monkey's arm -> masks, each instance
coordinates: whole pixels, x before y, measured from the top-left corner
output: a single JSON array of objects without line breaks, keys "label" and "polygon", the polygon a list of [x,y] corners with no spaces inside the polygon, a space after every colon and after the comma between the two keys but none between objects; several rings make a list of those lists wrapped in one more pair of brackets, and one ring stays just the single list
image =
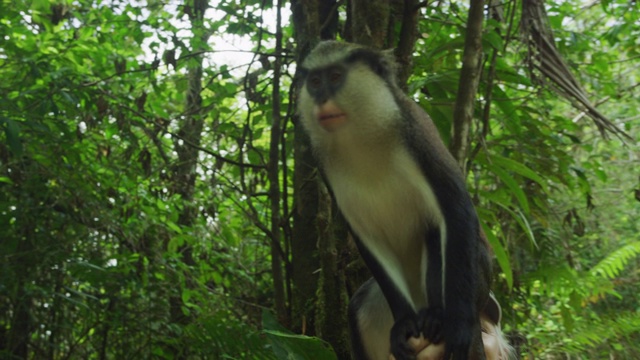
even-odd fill
[{"label": "monkey's arm", "polygon": [[[403,108],[408,110],[413,121],[405,124],[403,137],[407,140],[407,145],[437,197],[439,207],[444,219],[444,226],[440,230],[440,242],[434,241],[433,236],[429,236],[425,239],[429,257],[427,289],[430,307],[442,308],[442,335],[446,344],[446,359],[453,353],[454,359],[467,359],[470,346],[472,353],[483,359],[481,331],[479,321],[479,310],[487,301],[489,292],[490,264],[488,250],[481,239],[478,218],[465,184],[464,177],[452,155],[438,138],[437,129],[426,113],[413,101],[406,99],[406,104]],[[434,278],[442,280],[433,282]]]}]

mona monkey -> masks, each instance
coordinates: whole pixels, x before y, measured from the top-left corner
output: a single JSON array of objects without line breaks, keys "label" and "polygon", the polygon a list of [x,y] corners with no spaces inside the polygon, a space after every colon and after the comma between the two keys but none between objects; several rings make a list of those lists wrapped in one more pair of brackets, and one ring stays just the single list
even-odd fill
[{"label": "mona monkey", "polygon": [[355,294],[348,306],[352,351],[356,359],[388,360],[390,353],[398,360],[415,358],[414,350],[408,344],[409,338],[421,335],[435,343],[445,342],[445,359],[485,359],[479,316],[489,297],[490,265],[488,247],[482,239],[479,222],[460,168],[441,140],[432,121],[423,109],[402,92],[396,82],[394,55],[358,45],[326,40],[315,47],[302,64],[298,104],[302,125],[308,134],[324,180],[347,222],[361,255],[374,277]]}]

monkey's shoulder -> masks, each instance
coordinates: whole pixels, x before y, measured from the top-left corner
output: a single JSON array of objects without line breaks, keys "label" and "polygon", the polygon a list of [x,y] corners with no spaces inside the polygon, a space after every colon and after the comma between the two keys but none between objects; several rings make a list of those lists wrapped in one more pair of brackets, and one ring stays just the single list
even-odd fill
[{"label": "monkey's shoulder", "polygon": [[428,177],[433,186],[443,185],[442,182],[448,183],[455,182],[457,186],[464,184],[464,178],[456,161],[444,143],[438,129],[429,116],[419,105],[410,99],[406,99],[404,104],[408,105],[403,109],[401,126],[397,129],[400,138],[403,139],[404,146],[423,171],[424,176]]}]

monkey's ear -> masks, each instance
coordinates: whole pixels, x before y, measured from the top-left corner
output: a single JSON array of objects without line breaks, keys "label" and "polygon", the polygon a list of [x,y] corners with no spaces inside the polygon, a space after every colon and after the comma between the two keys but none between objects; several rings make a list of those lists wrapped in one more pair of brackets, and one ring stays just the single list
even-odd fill
[{"label": "monkey's ear", "polygon": [[395,78],[398,71],[398,65],[396,61],[395,52],[395,48],[390,48],[392,49],[388,49],[380,51],[381,55],[381,60],[382,65],[385,69],[386,73],[382,76],[395,83]]},{"label": "monkey's ear", "polygon": [[382,50],[381,52],[383,56],[383,57],[391,59],[395,59],[395,49],[393,48],[389,48],[391,49]]}]

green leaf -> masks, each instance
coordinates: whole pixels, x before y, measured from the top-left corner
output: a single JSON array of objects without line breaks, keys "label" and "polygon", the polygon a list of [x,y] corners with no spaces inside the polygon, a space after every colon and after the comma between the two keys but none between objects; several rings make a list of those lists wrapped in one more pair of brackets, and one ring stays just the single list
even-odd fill
[{"label": "green leaf", "polygon": [[538,247],[538,245],[532,230],[530,226],[528,221],[522,212],[517,209],[513,210],[506,205],[500,202],[494,202],[498,205],[503,208],[506,212],[510,214],[513,219],[517,222],[524,233],[528,238],[533,246]]},{"label": "green leaf", "polygon": [[192,291],[188,289],[183,289],[181,296],[182,301],[184,304],[188,304],[192,296]]},{"label": "green leaf", "polygon": [[20,130],[19,126],[17,122],[11,119],[2,117],[4,118],[0,118],[1,123],[5,123],[5,134],[7,138],[7,142],[11,150],[17,157],[21,157],[23,154],[23,147],[19,137]]},{"label": "green leaf", "polygon": [[165,220],[165,225],[166,225],[172,230],[179,234],[182,234],[182,228],[173,222],[168,220]]},{"label": "green leaf", "polygon": [[168,251],[173,252],[171,253],[176,253],[180,247],[184,244],[187,237],[188,236],[182,235],[176,235],[178,236],[173,236],[169,241],[168,245],[167,246]]},{"label": "green leaf", "polygon": [[574,319],[569,308],[564,306],[563,305],[560,312],[563,320],[563,324],[569,333],[571,333],[574,329],[575,320]]},{"label": "green leaf", "polygon": [[517,161],[498,155],[492,153],[488,159],[486,153],[483,153],[478,156],[478,160],[484,162],[485,164],[491,162],[507,170],[512,171],[518,174],[534,181],[542,187],[543,191],[548,192],[547,182],[539,175],[531,169],[525,165]]},{"label": "green leaf", "polygon": [[492,164],[488,164],[488,170],[492,172],[497,175],[500,179],[509,189],[519,202],[520,206],[524,211],[527,215],[530,211],[529,203],[526,196],[520,185],[516,181],[516,180],[505,171],[499,167]]},{"label": "green leaf", "polygon": [[499,56],[496,61],[497,77],[503,82],[517,85],[532,86],[531,80],[527,77],[521,74],[510,65],[506,60]]},{"label": "green leaf", "polygon": [[489,226],[485,223],[481,221],[481,226],[490,244],[495,255],[499,265],[505,276],[509,290],[513,288],[513,275],[508,256],[506,251],[504,247],[500,241],[495,235]]},{"label": "green leaf", "polygon": [[486,33],[485,33],[482,39],[483,41],[488,43],[494,49],[501,50],[503,47],[503,38],[497,33],[493,31],[490,32]]},{"label": "green leaf", "polygon": [[118,133],[118,127],[116,123],[108,124],[105,130],[105,138],[108,140],[112,138],[113,136],[114,135]]},{"label": "green leaf", "polygon": [[318,338],[294,334],[279,324],[271,312],[267,310],[263,310],[263,331],[267,336],[278,359],[287,360],[293,359],[298,360],[334,360],[338,358],[335,353],[331,348],[329,344]]},{"label": "green leaf", "polygon": [[579,293],[578,291],[574,290],[570,293],[569,298],[569,305],[576,311],[580,311],[582,304],[583,298]]},{"label": "green leaf", "polygon": [[216,284],[220,284],[223,282],[223,278],[221,274],[217,271],[214,271],[210,274],[212,279]]},{"label": "green leaf", "polygon": [[510,99],[508,95],[504,92],[500,86],[495,86],[492,88],[493,98],[493,104],[497,105],[497,106],[508,120],[504,122],[506,127],[510,130],[516,135],[522,135],[522,130],[521,121],[518,115],[517,109],[514,104]]}]

